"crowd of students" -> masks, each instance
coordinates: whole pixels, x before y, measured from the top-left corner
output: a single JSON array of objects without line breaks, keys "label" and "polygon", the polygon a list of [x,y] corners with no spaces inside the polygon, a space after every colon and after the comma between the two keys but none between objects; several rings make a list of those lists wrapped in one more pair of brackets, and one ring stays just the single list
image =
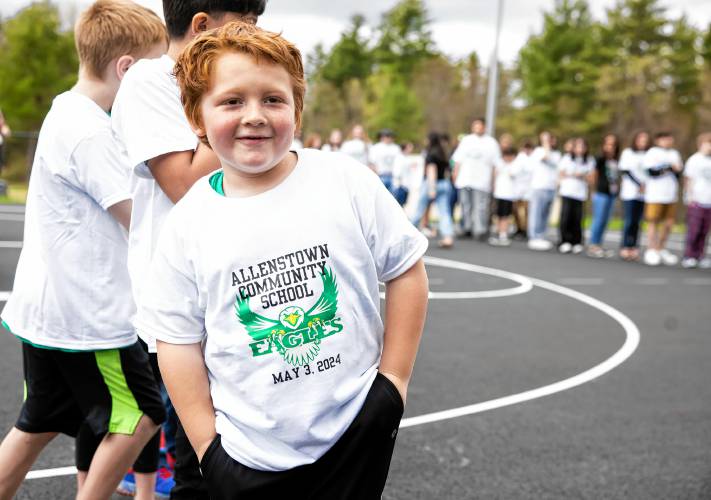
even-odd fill
[{"label": "crowd of students", "polygon": [[[504,134],[498,141],[485,133],[485,120],[480,118],[473,121],[470,134],[464,136],[450,149],[448,135],[431,132],[420,155],[413,155],[413,143],[396,146],[392,130],[379,131],[377,144],[369,145],[360,125],[356,127],[347,143],[341,144],[342,133],[335,129],[325,145],[317,134],[308,135],[305,147],[357,151],[356,159],[369,165],[401,204],[405,203],[408,191],[420,185],[418,201],[414,205],[412,222],[428,233],[429,205],[436,204],[439,221],[438,233],[441,247],[452,247],[455,233],[453,218],[456,204],[460,205],[459,238],[474,238],[498,246],[510,246],[512,237],[527,239],[529,249],[546,252],[555,246],[548,231],[553,207],[559,206],[557,248],[560,253],[586,254],[594,258],[610,257],[618,253],[603,246],[604,237],[619,199],[621,205],[622,223],[619,256],[626,261],[642,261],[649,265],[676,265],[680,259],[667,249],[667,242],[674,225],[680,196],[686,206],[686,243],[681,265],[686,268],[711,268],[711,260],[704,255],[711,222],[711,132],[697,137],[697,152],[684,163],[674,144],[673,134],[662,130],[653,136],[647,131],[636,132],[625,148],[614,133],[603,136],[598,154],[592,152],[586,138],[576,137],[567,140],[560,151],[556,136],[546,131],[540,133],[537,145],[525,140],[517,150],[510,135]],[[640,251],[640,232],[643,220],[647,223],[647,243],[645,252]],[[590,232],[586,242],[584,236],[586,205],[590,207]],[[414,183],[411,172],[421,172]]]}]

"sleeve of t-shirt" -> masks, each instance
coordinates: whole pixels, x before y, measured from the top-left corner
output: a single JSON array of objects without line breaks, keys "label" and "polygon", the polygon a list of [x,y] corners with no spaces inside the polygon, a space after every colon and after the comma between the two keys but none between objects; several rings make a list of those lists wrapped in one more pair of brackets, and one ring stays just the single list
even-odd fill
[{"label": "sleeve of t-shirt", "polygon": [[137,304],[138,311],[136,321],[136,328],[160,341],[173,344],[192,344],[201,342],[205,335],[205,326],[204,309],[201,304],[194,271],[179,230],[183,225],[179,219],[179,214],[174,210],[169,216],[162,230],[150,267],[149,274]]},{"label": "sleeve of t-shirt", "polygon": [[633,167],[632,162],[633,156],[630,149],[625,149],[622,153],[620,158],[619,165],[619,169],[622,171],[630,171]]},{"label": "sleeve of t-shirt", "polygon": [[146,80],[132,81],[118,96],[120,108],[120,130],[130,163],[136,174],[142,177],[153,178],[145,163],[149,160],[168,153],[196,150],[199,141],[187,121],[177,90],[170,87],[163,81]]},{"label": "sleeve of t-shirt", "polygon": [[127,160],[110,131],[103,131],[81,141],[76,147],[72,155],[74,175],[69,175],[64,178],[81,191],[85,192],[105,210],[117,203],[131,198],[129,188]]},{"label": "sleeve of t-shirt", "polygon": [[687,161],[685,165],[684,170],[683,172],[685,177],[692,178],[696,175],[696,164],[697,166],[696,158],[695,156],[691,156]]},{"label": "sleeve of t-shirt", "polygon": [[[393,196],[384,186],[377,176],[371,172],[361,168],[357,173],[359,178],[357,184],[362,192],[353,193],[363,226],[364,235],[375,263],[378,279],[387,282],[396,278],[411,268],[424,254],[428,246],[428,241],[408,219],[405,213]],[[354,164],[353,169],[357,168]]]},{"label": "sleeve of t-shirt", "polygon": [[467,140],[465,137],[458,146],[452,155],[452,159],[455,163],[459,163],[463,161],[466,155],[467,144]]}]

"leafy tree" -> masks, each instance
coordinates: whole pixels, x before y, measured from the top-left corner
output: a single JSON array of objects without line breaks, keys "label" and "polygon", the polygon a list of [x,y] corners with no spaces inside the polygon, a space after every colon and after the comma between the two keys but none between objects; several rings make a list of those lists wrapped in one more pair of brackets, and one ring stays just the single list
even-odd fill
[{"label": "leafy tree", "polygon": [[384,14],[379,29],[379,39],[373,51],[374,60],[380,66],[389,67],[393,72],[401,75],[408,82],[419,63],[435,55],[433,38],[428,26],[430,22],[423,0],[402,0],[390,10]]},{"label": "leafy tree", "polygon": [[15,16],[3,22],[0,44],[0,104],[6,117],[15,130],[37,130],[49,108],[54,96],[70,88],[75,83],[78,67],[78,60],[74,49],[73,32],[61,32],[59,13],[56,6],[44,1],[33,4],[22,10]]},{"label": "leafy tree", "polygon": [[395,129],[399,140],[407,140],[419,143],[424,134],[424,124],[421,106],[417,97],[402,76],[390,71],[380,71],[371,76],[368,81],[368,87],[371,97],[367,101],[365,109],[366,124],[369,130],[373,131],[385,128]]}]

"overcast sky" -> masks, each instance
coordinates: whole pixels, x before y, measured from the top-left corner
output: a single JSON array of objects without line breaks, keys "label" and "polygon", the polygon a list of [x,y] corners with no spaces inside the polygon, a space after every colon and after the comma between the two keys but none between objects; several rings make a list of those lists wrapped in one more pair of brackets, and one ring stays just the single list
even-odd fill
[{"label": "overcast sky", "polygon": [[[354,2],[343,0],[269,0],[266,13],[260,20],[260,26],[275,31],[282,31],[287,38],[296,43],[305,54],[309,53],[317,43],[321,42],[327,47],[333,44],[347,25],[351,15],[355,13],[364,14],[372,24],[376,24],[382,12],[396,4],[398,0],[361,0]],[[440,50],[453,57],[461,57],[475,50],[482,61],[488,61],[492,53],[495,24],[495,2],[491,0],[426,0],[433,23],[432,27],[435,40]],[[554,5],[554,0],[505,0],[504,17],[500,47],[500,58],[507,62],[512,62],[529,35],[540,31],[542,24],[542,11],[550,9]],[[711,22],[711,0],[664,0],[663,4],[669,7],[669,11],[674,17],[686,12],[693,23],[700,27],[707,28]],[[0,12],[5,18],[28,4],[30,0],[0,0]],[[51,0],[61,6],[63,12],[67,13],[90,4],[92,0]],[[616,0],[589,0],[594,15],[603,19],[605,10],[614,4]],[[162,0],[138,0],[139,4],[146,5],[162,15]]]}]

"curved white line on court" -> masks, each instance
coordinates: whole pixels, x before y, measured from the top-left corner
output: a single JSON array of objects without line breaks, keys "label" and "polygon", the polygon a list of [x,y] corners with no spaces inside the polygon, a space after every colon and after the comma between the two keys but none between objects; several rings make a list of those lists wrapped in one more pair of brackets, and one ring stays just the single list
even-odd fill
[{"label": "curved white line on court", "polygon": [[[630,357],[638,347],[640,339],[640,332],[636,325],[626,315],[609,305],[590,296],[568,288],[542,280],[530,278],[531,282],[536,286],[568,297],[588,305],[608,315],[620,324],[624,329],[626,336],[625,342],[619,350],[606,360],[590,369],[567,379],[545,386],[504,397],[475,404],[403,419],[400,427],[404,428],[460,417],[483,412],[532,400],[567,390],[591,381],[611,371]],[[462,262],[427,258],[428,262],[434,265],[463,269]]]},{"label": "curved white line on court", "polygon": [[[520,287],[488,292],[452,292],[457,294],[476,293],[483,294],[509,291],[508,295],[517,295],[531,290],[535,286],[572,298],[599,310],[616,320],[625,329],[626,339],[622,347],[608,359],[588,370],[565,380],[535,389],[496,399],[475,404],[403,419],[399,428],[405,428],[479,413],[536,399],[567,390],[591,381],[609,372],[629,358],[638,347],[640,336],[637,326],[624,314],[605,303],[577,291],[545,281],[505,271],[452,260],[429,257],[424,257],[425,262],[431,265],[486,274],[518,282]],[[58,468],[30,471],[24,479],[33,479],[46,478],[76,474],[76,467],[62,467]],[[516,293],[509,293],[513,290],[520,290]],[[495,295],[486,295],[487,298]]]},{"label": "curved white line on court", "polygon": [[[467,263],[425,256],[423,259],[426,264],[443,267],[468,271],[481,274],[485,274],[504,279],[517,282],[518,286],[510,288],[494,290],[451,292],[429,292],[429,299],[442,300],[455,300],[508,297],[527,293],[533,289],[533,281],[529,278],[522,275],[501,270]],[[381,298],[385,298],[385,292],[380,293]]]}]

